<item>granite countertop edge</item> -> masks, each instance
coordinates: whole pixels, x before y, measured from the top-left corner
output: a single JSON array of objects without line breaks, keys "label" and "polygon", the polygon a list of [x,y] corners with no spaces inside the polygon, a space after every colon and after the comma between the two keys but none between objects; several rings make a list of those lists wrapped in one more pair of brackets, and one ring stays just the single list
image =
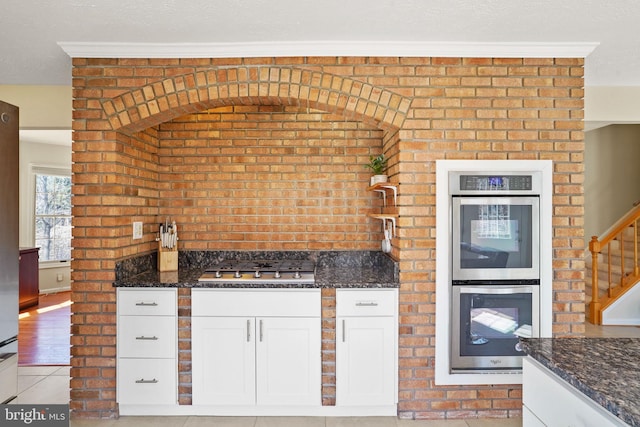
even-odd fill
[{"label": "granite countertop edge", "polygon": [[[617,348],[629,340],[633,340],[640,347],[640,339],[622,338],[539,338],[521,339],[523,351],[528,355],[575,388],[605,410],[632,427],[640,427],[640,410],[635,410],[626,407],[625,402],[635,401],[635,398],[625,398],[624,393],[630,391],[629,387],[621,386],[618,390],[603,389],[602,382],[592,375],[586,376],[586,380],[580,377],[585,377],[584,373],[578,371],[580,364],[577,360],[581,355],[576,354],[575,346],[568,346],[563,350],[563,344],[572,344],[579,340],[603,343],[598,349],[606,348],[615,344]],[[557,357],[562,352],[570,354],[575,363],[566,363]],[[632,367],[636,375],[640,372],[640,365]],[[636,387],[636,393],[640,392],[640,387]],[[551,349],[545,348],[544,345],[548,345]]]},{"label": "granite countertop edge", "polygon": [[383,274],[379,278],[375,269],[350,269],[350,274],[345,271],[323,272],[316,272],[316,279],[314,284],[284,284],[262,283],[256,284],[232,282],[201,282],[197,280],[205,269],[193,268],[191,269],[183,269],[176,272],[167,272],[149,271],[121,280],[113,281],[113,287],[175,288],[210,288],[215,289],[219,288],[228,289],[236,288],[243,289],[306,289],[329,288],[369,288],[373,289],[380,288],[399,288],[399,283]]}]

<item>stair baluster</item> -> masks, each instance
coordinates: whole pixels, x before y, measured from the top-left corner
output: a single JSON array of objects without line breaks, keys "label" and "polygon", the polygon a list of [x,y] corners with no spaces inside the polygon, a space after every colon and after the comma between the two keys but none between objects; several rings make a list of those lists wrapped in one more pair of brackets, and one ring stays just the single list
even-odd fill
[{"label": "stair baluster", "polygon": [[[638,221],[640,217],[640,204],[618,221],[611,230],[601,240],[596,236],[592,236],[589,246],[591,254],[591,301],[589,305],[589,315],[591,323],[602,324],[602,312],[618,298],[625,293],[640,281],[640,271],[638,255],[639,246],[638,241]],[[605,293],[601,293],[599,287],[599,260],[604,248],[607,253],[607,268],[606,272],[608,281]],[[628,269],[625,265],[625,250],[631,248],[626,248],[624,233],[633,230],[633,260],[627,260],[634,265]],[[614,260],[614,256],[619,259],[619,263]]]}]

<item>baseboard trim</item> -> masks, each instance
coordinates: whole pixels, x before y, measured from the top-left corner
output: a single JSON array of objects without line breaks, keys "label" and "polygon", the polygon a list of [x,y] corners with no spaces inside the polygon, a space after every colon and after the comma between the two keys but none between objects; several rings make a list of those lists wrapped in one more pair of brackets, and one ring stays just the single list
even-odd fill
[{"label": "baseboard trim", "polygon": [[43,290],[41,289],[39,293],[41,295],[53,294],[61,292],[71,291],[71,287],[60,287],[56,288],[48,288]]}]

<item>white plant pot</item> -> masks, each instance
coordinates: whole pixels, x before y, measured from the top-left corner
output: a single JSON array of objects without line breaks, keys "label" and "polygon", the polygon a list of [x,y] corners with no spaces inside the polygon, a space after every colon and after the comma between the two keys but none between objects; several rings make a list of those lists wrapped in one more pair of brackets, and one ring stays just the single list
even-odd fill
[{"label": "white plant pot", "polygon": [[370,185],[372,186],[376,184],[376,183],[387,182],[388,177],[385,173],[385,175],[375,175],[371,176],[370,181]]}]

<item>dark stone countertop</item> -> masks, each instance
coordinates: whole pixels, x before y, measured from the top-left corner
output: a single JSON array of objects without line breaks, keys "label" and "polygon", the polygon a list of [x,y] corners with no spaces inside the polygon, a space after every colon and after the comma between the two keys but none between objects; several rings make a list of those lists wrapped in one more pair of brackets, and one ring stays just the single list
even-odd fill
[{"label": "dark stone countertop", "polygon": [[202,288],[395,288],[399,287],[399,283],[395,282],[384,273],[373,268],[350,268],[328,269],[316,269],[315,284],[250,284],[234,282],[225,283],[199,282],[198,279],[205,269],[200,268],[192,268],[190,269],[181,269],[177,272],[160,272],[152,270],[121,280],[114,282],[114,287],[179,287]]},{"label": "dark stone countertop", "polygon": [[[117,266],[116,280],[113,285],[117,287],[168,287],[203,288],[399,288],[397,263],[387,256],[374,252],[323,252],[319,253],[293,252],[248,253],[244,252],[206,252],[180,252],[178,272],[157,272],[153,259],[138,259],[126,260],[122,266]],[[205,269],[224,259],[275,259],[288,256],[292,259],[313,259],[316,264],[315,284],[241,284],[232,281],[228,283],[218,282],[198,282],[199,278]]]},{"label": "dark stone countertop", "polygon": [[640,427],[640,356],[640,338],[533,338],[521,340],[524,352],[577,389],[586,396],[629,425],[636,427]]}]

